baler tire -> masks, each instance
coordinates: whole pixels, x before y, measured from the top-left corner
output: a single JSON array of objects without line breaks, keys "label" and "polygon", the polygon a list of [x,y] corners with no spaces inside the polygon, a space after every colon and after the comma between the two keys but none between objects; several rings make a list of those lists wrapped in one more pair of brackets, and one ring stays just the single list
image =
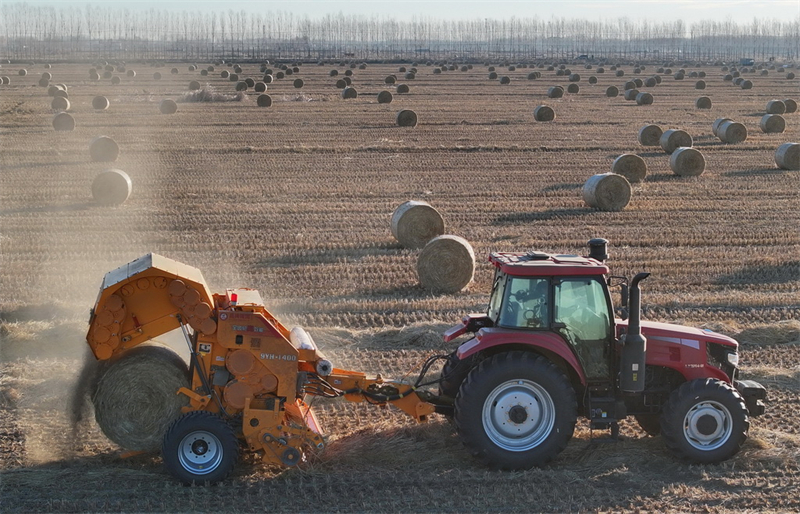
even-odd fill
[{"label": "baler tire", "polygon": [[545,357],[530,352],[512,351],[498,354],[484,360],[468,374],[459,391],[455,404],[455,423],[460,439],[470,453],[492,469],[521,470],[544,465],[565,449],[573,434],[577,416],[576,393],[564,373]]},{"label": "baler tire", "polygon": [[661,432],[660,418],[659,414],[639,414],[634,416],[640,428],[646,433],[651,436],[658,436]]},{"label": "baler tire", "polygon": [[239,442],[232,426],[218,415],[205,411],[192,411],[175,420],[165,434],[162,449],[162,458],[167,471],[177,479],[186,485],[197,484],[214,484],[225,479],[237,463],[239,455]]},{"label": "baler tire", "polygon": [[706,378],[693,380],[683,384],[677,389],[673,391],[663,409],[661,418],[662,434],[667,448],[683,459],[693,463],[717,463],[733,457],[741,448],[748,436],[749,419],[745,401],[737,390],[728,383],[716,379]]}]

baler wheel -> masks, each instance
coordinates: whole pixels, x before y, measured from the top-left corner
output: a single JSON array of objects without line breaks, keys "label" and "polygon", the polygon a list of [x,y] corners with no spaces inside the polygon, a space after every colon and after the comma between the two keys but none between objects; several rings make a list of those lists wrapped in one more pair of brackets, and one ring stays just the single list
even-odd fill
[{"label": "baler wheel", "polygon": [[528,352],[513,351],[498,354],[484,360],[470,372],[461,387],[455,403],[455,421],[458,433],[463,443],[472,454],[491,468],[511,470],[527,469],[547,463],[564,450],[574,431],[577,415],[576,393],[567,378],[552,362],[542,356]]},{"label": "baler wheel", "polygon": [[707,378],[693,380],[685,383],[673,391],[664,407],[661,418],[662,433],[666,446],[678,456],[695,463],[715,463],[729,459],[740,450],[748,435],[749,425],[748,413],[744,400],[738,391],[728,383],[719,380]]},{"label": "baler wheel", "polygon": [[164,465],[173,476],[185,484],[211,484],[224,480],[236,464],[239,454],[239,442],[230,424],[217,415],[206,411],[192,411],[174,421],[166,433],[163,441],[162,454]]}]

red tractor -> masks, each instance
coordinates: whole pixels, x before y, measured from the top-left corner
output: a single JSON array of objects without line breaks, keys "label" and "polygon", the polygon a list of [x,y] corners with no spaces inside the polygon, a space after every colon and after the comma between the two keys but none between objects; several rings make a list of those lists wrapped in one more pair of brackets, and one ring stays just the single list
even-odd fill
[{"label": "red tractor", "polygon": [[[491,467],[503,469],[524,469],[547,463],[563,450],[572,436],[578,415],[589,418],[591,428],[610,429],[613,437],[618,435],[618,421],[632,415],[647,434],[661,434],[669,450],[696,464],[719,462],[734,456],[747,438],[750,418],[763,414],[766,390],[759,382],[738,379],[738,342],[719,333],[678,325],[640,321],[640,282],[650,275],[642,272],[631,280],[609,275],[606,239],[592,239],[589,257],[540,253],[492,253],[488,259],[496,268],[487,314],[470,315],[445,333],[446,342],[468,333],[473,335],[448,357],[442,373],[437,411],[452,414],[460,437],[471,453]],[[621,319],[615,317],[610,289],[620,285],[622,302]],[[452,401],[450,412],[441,404]]]}]

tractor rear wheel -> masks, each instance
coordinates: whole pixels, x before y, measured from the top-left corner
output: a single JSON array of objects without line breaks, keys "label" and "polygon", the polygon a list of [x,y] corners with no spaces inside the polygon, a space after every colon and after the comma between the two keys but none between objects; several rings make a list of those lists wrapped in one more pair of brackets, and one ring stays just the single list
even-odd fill
[{"label": "tractor rear wheel", "polygon": [[733,456],[738,452],[748,436],[749,422],[748,413],[744,400],[738,391],[728,383],[714,379],[697,379],[685,383],[673,392],[664,407],[661,418],[662,433],[666,446],[680,457],[695,463],[714,463],[723,461]]},{"label": "tractor rear wheel", "polygon": [[484,360],[468,374],[459,391],[455,405],[455,421],[458,433],[463,443],[472,454],[491,468],[511,470],[526,469],[545,464],[563,451],[573,434],[577,416],[577,408],[575,392],[567,378],[554,364],[542,356],[528,352],[515,351],[498,354]]},{"label": "tractor rear wheel", "polygon": [[474,365],[478,354],[474,354],[464,359],[459,359],[456,350],[448,356],[442,370],[439,386],[439,394],[445,396],[455,398],[461,385]]},{"label": "tractor rear wheel", "polygon": [[163,462],[168,471],[176,478],[186,484],[216,483],[226,478],[237,462],[239,453],[239,443],[232,427],[218,415],[204,411],[192,411],[174,421],[164,437],[162,449]]}]

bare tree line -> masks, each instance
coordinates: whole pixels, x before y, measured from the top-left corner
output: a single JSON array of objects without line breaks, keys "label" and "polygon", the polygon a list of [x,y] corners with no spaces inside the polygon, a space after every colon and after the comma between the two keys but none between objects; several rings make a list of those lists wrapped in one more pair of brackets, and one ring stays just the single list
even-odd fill
[{"label": "bare tree line", "polygon": [[0,8],[0,49],[6,59],[89,60],[98,59],[241,60],[296,59],[417,60],[421,59],[494,60],[568,59],[586,55],[602,58],[653,60],[736,60],[740,58],[794,60],[800,55],[800,16],[787,20],[755,19],[749,24],[738,24],[731,21],[706,20],[688,25],[681,21],[634,21],[624,17],[611,21],[556,18],[544,20],[538,18],[482,19],[452,21],[419,16],[406,21],[380,16],[329,14],[313,18],[280,11],[260,14],[232,10],[204,12],[199,11],[137,10],[93,4],[82,7],[39,7],[22,3],[4,4]]}]

